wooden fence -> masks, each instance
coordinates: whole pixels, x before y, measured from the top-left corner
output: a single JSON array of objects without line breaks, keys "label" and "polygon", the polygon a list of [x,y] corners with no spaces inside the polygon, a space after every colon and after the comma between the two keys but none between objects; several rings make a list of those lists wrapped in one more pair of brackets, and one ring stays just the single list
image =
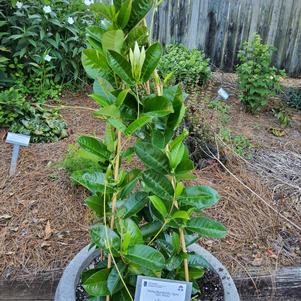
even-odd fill
[{"label": "wooden fence", "polygon": [[[175,42],[184,44],[190,48],[198,48],[204,50],[207,56],[210,57],[212,64],[226,71],[232,71],[237,63],[237,53],[244,41],[251,40],[255,32],[259,32],[265,43],[271,44],[277,49],[274,54],[273,58],[273,62],[277,67],[284,68],[290,75],[297,76],[301,76],[301,0],[165,0],[157,10],[154,19],[153,34],[153,39],[161,41],[164,45]],[[150,21],[151,17],[149,14],[148,18]]]}]

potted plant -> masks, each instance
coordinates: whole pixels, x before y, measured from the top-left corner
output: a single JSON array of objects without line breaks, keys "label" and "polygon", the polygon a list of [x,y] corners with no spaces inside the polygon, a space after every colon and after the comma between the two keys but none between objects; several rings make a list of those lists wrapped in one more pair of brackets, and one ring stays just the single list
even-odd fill
[{"label": "potted plant", "polygon": [[[233,281],[224,267],[210,254],[193,243],[202,237],[223,238],[226,234],[226,229],[222,224],[205,216],[201,211],[216,204],[219,199],[218,193],[210,187],[185,185],[184,181],[192,179],[194,166],[190,159],[184,140],[188,134],[186,130],[176,137],[175,132],[185,114],[185,95],[180,86],[165,87],[155,70],[163,53],[160,43],[150,43],[145,18],[146,14],[157,4],[152,0],[116,0],[113,5],[98,3],[90,6],[102,19],[100,26],[93,26],[88,29],[87,38],[88,48],[84,50],[82,59],[85,70],[94,81],[92,98],[101,106],[95,115],[105,121],[106,127],[103,140],[88,136],[83,136],[78,139],[82,155],[89,155],[97,162],[99,171],[91,173],[74,173],[71,178],[91,191],[92,195],[85,200],[85,204],[95,213],[96,223],[90,227],[91,245],[80,252],[66,269],[58,287],[55,300],[75,300],[75,289],[81,277],[83,287],[92,300],[133,300],[137,275],[141,275],[189,281],[193,282],[193,293],[198,291],[197,281],[204,273],[204,269],[209,266],[223,273],[222,277],[227,283],[224,294],[232,297],[231,301],[239,300]],[[131,168],[131,160],[134,155],[138,158],[141,164]],[[100,260],[93,269],[86,269],[96,257]],[[228,287],[233,289],[230,293]]]}]

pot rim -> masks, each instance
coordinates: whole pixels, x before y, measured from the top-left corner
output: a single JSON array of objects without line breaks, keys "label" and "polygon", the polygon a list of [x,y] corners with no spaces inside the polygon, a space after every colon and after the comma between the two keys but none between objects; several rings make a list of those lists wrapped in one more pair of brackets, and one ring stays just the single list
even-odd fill
[{"label": "pot rim", "polygon": [[[81,250],[71,261],[66,267],[60,280],[58,286],[56,290],[54,301],[76,301],[76,287],[80,279],[80,275],[82,271],[90,265],[94,258],[98,256],[99,250],[92,248],[88,245]],[[237,289],[233,280],[231,276],[228,271],[220,261],[208,251],[199,245],[197,244],[193,244],[186,249],[200,255],[209,263],[209,267],[215,271],[219,276],[223,285],[224,293],[224,301],[240,301],[240,298]]]}]

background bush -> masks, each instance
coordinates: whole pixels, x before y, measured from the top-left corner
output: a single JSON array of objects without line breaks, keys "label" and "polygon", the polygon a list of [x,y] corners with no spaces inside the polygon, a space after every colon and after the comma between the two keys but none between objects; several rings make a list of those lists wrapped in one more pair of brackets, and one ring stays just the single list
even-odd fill
[{"label": "background bush", "polygon": [[54,110],[48,110],[41,107],[41,106],[32,104],[25,99],[25,97],[12,87],[10,89],[0,92],[0,126],[6,127],[10,129],[10,131],[29,135],[31,136],[31,142],[51,142],[56,141],[67,136],[67,125],[61,118],[58,112]]},{"label": "background bush", "polygon": [[159,64],[158,69],[161,76],[165,78],[172,72],[174,72],[172,76],[176,83],[182,82],[187,85],[204,85],[209,79],[211,75],[211,72],[209,64],[209,60],[205,58],[205,56],[203,52],[197,49],[189,50],[185,46],[176,44],[174,45],[168,45],[165,50],[165,53],[162,58]]},{"label": "background bush", "polygon": [[[81,53],[84,48],[85,28],[95,21],[94,17],[84,4],[83,1],[71,0],[56,0],[48,1],[29,0],[22,2],[13,2],[1,7],[0,19],[0,25],[1,49],[0,69],[7,72],[0,77],[1,83],[4,87],[6,78],[13,78],[18,85],[27,87],[27,93],[34,95],[40,100],[44,100],[51,95],[46,91],[58,90],[61,84],[77,85],[86,81],[86,76],[81,63]],[[5,71],[1,66],[1,61],[5,59],[10,61],[8,65],[5,61],[6,66]]]},{"label": "background bush", "polygon": [[255,35],[251,43],[245,42],[242,49],[239,52],[238,57],[240,61],[240,65],[237,67],[237,71],[239,79],[240,97],[241,102],[245,105],[247,111],[254,113],[266,107],[268,103],[268,97],[276,95],[280,88],[279,82],[281,77],[285,75],[283,71],[280,71],[276,68],[271,66],[273,48],[269,45],[263,44],[259,35]]}]

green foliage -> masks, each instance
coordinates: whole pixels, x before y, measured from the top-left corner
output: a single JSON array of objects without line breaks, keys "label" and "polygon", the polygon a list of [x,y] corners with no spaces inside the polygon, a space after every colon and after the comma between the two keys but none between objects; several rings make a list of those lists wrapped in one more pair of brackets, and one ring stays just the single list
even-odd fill
[{"label": "green foliage", "polygon": [[301,110],[301,88],[290,87],[285,89],[284,90],[284,95],[287,102],[289,106],[290,106],[297,109]]},{"label": "green foliage", "polygon": [[9,88],[11,89],[0,92],[0,127],[8,127],[13,132],[30,135],[31,137],[31,142],[50,142],[57,141],[67,136],[67,126],[60,116],[58,112],[53,110],[47,110],[37,105],[33,105],[22,96],[18,91],[13,88]]},{"label": "green foliage", "polygon": [[220,132],[219,134],[222,140],[232,148],[234,152],[240,156],[245,157],[248,159],[252,159],[252,150],[253,150],[255,146],[250,142],[250,140],[243,135],[242,134],[236,135],[232,135],[230,129],[226,128],[221,128]]},{"label": "green foliage", "polygon": [[201,51],[197,49],[189,50],[185,46],[176,44],[174,45],[168,45],[165,50],[165,53],[162,58],[158,66],[158,70],[163,78],[170,77],[172,72],[172,77],[177,84],[181,82],[187,85],[204,85],[210,79],[211,73],[209,61]]},{"label": "green foliage", "polygon": [[268,103],[268,96],[274,96],[280,90],[280,86],[279,82],[281,77],[285,75],[284,71],[278,71],[275,67],[271,67],[271,64],[273,48],[269,45],[263,44],[259,35],[255,35],[251,43],[245,42],[242,49],[239,52],[238,57],[240,61],[240,65],[237,67],[237,71],[239,79],[240,95],[241,102],[244,104],[248,112],[255,113],[266,107]]},{"label": "green foliage", "polygon": [[274,116],[276,117],[282,127],[285,128],[288,126],[289,126],[291,120],[289,115],[287,111],[283,108],[281,108],[275,109],[277,108],[273,109]]},{"label": "green foliage", "polygon": [[[137,275],[143,275],[176,279],[196,280],[204,274],[205,260],[193,254],[187,254],[186,246],[204,236],[218,238],[226,236],[226,230],[223,225],[204,216],[202,210],[218,203],[219,195],[215,190],[206,186],[187,186],[181,181],[193,178],[193,165],[183,141],[187,135],[186,131],[176,137],[175,133],[185,114],[184,102],[186,95],[179,85],[163,88],[163,84],[157,75],[156,70],[162,51],[159,43],[149,45],[143,18],[154,3],[153,0],[115,1],[113,5],[98,2],[90,7],[103,19],[99,27],[93,26],[88,29],[87,42],[89,48],[83,51],[82,61],[86,71],[94,80],[92,97],[100,107],[94,115],[106,122],[106,129],[102,140],[88,136],[83,136],[78,139],[79,148],[72,159],[80,157],[79,153],[89,154],[89,163],[94,162],[95,170],[89,171],[90,165],[84,165],[85,170],[73,169],[72,179],[90,191],[92,195],[84,202],[97,216],[98,223],[90,228],[92,245],[103,250],[107,265],[90,271],[83,278],[83,286],[90,297],[100,298],[108,295],[112,296],[112,300],[133,300],[133,293]],[[144,165],[142,169],[132,168],[130,163],[125,171],[125,163],[134,153]],[[132,43],[132,38],[136,33],[140,35],[139,39],[142,43]],[[134,142],[130,145],[122,142],[125,138]]]},{"label": "green foliage", "polygon": [[[30,1],[14,3],[7,11],[3,9],[0,13],[0,33],[2,46],[11,51],[5,54],[5,57],[17,62],[17,66],[11,66],[10,73],[11,77],[20,81],[17,83],[29,89],[29,93],[44,100],[51,95],[47,95],[45,91],[53,89],[53,86],[60,85],[64,83],[80,84],[86,80],[86,75],[80,63],[82,50],[85,48],[85,30],[87,26],[95,22],[95,16],[88,10],[82,1],[60,0],[47,1],[29,0]],[[22,73],[21,83],[18,74]]]}]

